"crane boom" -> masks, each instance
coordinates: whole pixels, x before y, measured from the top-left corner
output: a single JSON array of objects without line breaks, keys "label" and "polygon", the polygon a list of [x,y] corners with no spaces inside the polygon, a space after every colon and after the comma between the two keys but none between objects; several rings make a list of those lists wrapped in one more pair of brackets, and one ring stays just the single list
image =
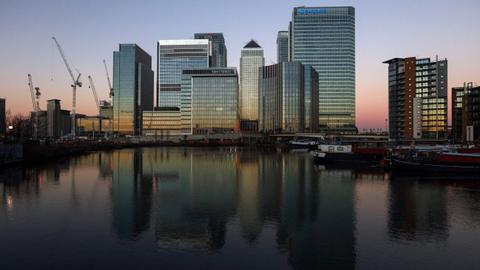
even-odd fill
[{"label": "crane boom", "polygon": [[112,87],[109,75],[108,70],[105,59],[103,61],[104,65],[107,78],[109,89],[109,95],[111,98],[114,94],[113,93],[113,87]]},{"label": "crane boom", "polygon": [[52,37],[56,45],[64,63],[73,82],[74,84],[76,81],[74,75],[69,65],[62,48],[55,37]]},{"label": "crane boom", "polygon": [[93,80],[91,76],[88,76],[89,81],[90,85],[90,87],[92,90],[93,95],[96,103],[97,109],[100,115],[100,105],[96,90],[94,84]]},{"label": "crane boom", "polygon": [[36,111],[37,109],[35,98],[35,93],[31,74],[28,74],[28,83],[30,91],[32,103],[33,110]]},{"label": "crane boom", "polygon": [[75,80],[75,77],[66,58],[62,48],[55,37],[52,37],[56,45],[64,63],[71,78],[73,82],[71,85],[72,89],[73,99],[72,97],[72,101],[71,122],[72,120],[71,129],[71,134],[74,138],[76,134],[76,90],[77,86],[81,88],[82,84],[80,80],[81,73],[77,70],[78,74],[77,78]]},{"label": "crane boom", "polygon": [[39,110],[39,106],[40,88],[38,87],[34,87],[33,85],[32,78],[31,74],[28,74],[28,82],[31,96],[34,113],[33,132],[33,138],[36,140],[38,137],[38,120],[39,122],[38,116]]},{"label": "crane boom", "polygon": [[[109,89],[110,107],[113,103],[114,90],[113,88],[110,79],[107,66],[105,59],[103,59],[103,61],[107,78]],[[109,132],[111,136],[113,134],[112,125],[112,117],[111,115],[108,119],[109,127]],[[107,132],[105,132],[105,135],[107,139],[108,137]]]}]

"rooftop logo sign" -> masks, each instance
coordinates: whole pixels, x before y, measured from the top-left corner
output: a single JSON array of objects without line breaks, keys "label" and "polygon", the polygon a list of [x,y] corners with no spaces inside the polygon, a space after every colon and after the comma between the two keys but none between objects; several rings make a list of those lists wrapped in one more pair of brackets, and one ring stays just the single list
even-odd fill
[{"label": "rooftop logo sign", "polygon": [[300,15],[310,15],[325,14],[327,13],[327,9],[325,8],[317,8],[313,9],[301,8],[299,9],[297,9],[297,14]]}]

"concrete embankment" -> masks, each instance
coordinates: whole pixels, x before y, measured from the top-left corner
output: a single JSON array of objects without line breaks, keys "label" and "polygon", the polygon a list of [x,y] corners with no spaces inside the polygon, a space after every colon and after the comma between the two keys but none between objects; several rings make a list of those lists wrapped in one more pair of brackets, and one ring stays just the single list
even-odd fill
[{"label": "concrete embankment", "polygon": [[44,160],[54,158],[67,156],[81,154],[93,151],[100,151],[134,147],[168,147],[172,146],[183,147],[218,147],[241,146],[249,146],[254,145],[257,147],[271,147],[273,144],[265,143],[249,143],[238,141],[200,141],[166,142],[132,142],[126,141],[104,142],[93,142],[89,141],[85,142],[80,141],[76,142],[70,142],[51,144],[37,144],[33,143],[15,144],[0,144],[0,169]]},{"label": "concrete embankment", "polygon": [[26,143],[24,144],[0,144],[0,168],[15,166],[27,163],[31,163],[42,160],[64,156],[79,154],[91,151],[106,150],[126,147],[122,144],[88,143],[78,143],[46,144],[36,144]]}]

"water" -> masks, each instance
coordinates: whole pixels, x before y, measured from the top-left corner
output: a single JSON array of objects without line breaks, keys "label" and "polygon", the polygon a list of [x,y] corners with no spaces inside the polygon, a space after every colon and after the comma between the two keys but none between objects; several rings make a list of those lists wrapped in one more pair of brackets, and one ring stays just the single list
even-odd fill
[{"label": "water", "polygon": [[389,174],[377,169],[322,168],[314,166],[308,153],[281,153],[230,148],[218,149],[144,148],[95,153],[0,172],[0,269],[289,269],[480,269],[480,180],[477,176],[432,178]]}]

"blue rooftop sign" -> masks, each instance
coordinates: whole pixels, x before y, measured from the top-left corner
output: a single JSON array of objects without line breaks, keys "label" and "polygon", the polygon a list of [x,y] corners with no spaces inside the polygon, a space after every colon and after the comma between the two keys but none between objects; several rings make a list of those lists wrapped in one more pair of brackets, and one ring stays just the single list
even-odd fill
[{"label": "blue rooftop sign", "polygon": [[327,13],[327,9],[325,8],[313,8],[315,9],[309,8],[301,8],[297,9],[297,14],[300,15],[310,15],[325,14]]}]

